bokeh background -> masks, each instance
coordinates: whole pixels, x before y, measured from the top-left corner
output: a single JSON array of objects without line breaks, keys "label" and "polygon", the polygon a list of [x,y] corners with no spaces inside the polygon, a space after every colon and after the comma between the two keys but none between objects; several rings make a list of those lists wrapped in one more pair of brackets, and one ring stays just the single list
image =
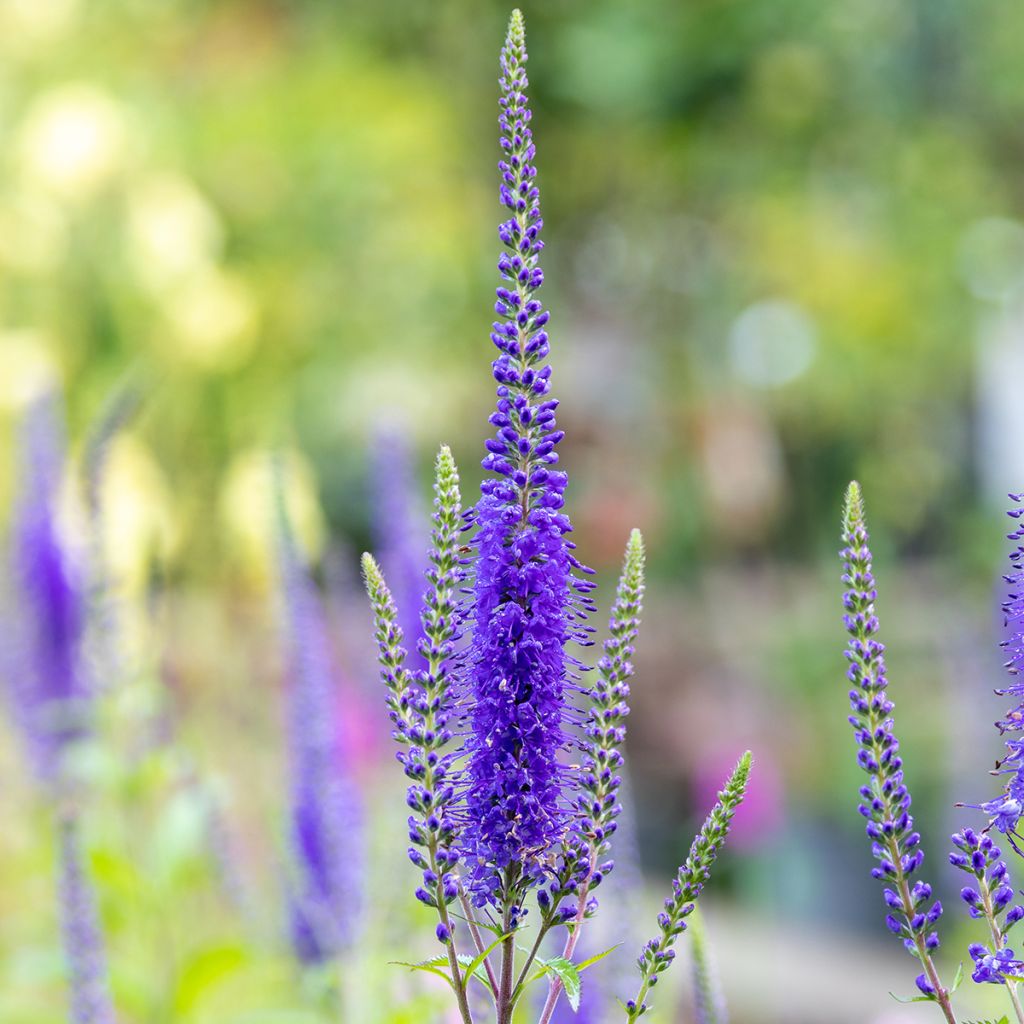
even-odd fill
[{"label": "bokeh background", "polygon": [[[916,972],[886,930],[854,793],[859,783],[846,713],[836,542],[842,487],[860,478],[869,504],[898,721],[933,880],[946,895],[945,960],[955,965],[970,939],[945,859],[947,834],[972,818],[953,804],[990,796],[999,705],[998,604],[1005,493],[1024,483],[1024,194],[1021,190],[1024,8],[1014,0],[861,0],[553,1],[526,7],[555,373],[578,546],[602,577],[602,610],[629,526],[645,530],[651,575],[629,744],[641,864],[651,889],[621,912],[621,935],[645,935],[658,897],[735,755],[754,749],[757,781],[708,900],[708,931],[737,1024],[925,1020],[931,1008],[900,1006]],[[269,504],[268,452],[283,449],[293,513],[327,590],[352,726],[352,757],[368,806],[367,938],[342,972],[348,1019],[371,1023],[440,1020],[440,993],[385,961],[418,959],[435,951],[408,899],[401,798],[374,680],[368,616],[357,595],[355,553],[374,544],[372,437],[388,425],[409,437],[425,504],[433,452],[450,442],[472,495],[491,401],[489,325],[496,253],[496,59],[509,9],[503,3],[288,0],[1,0],[0,42],[0,503],[6,511],[16,487],[15,428],[30,399],[56,378],[65,392],[74,451],[118,388],[137,388],[142,406],[112,449],[104,502],[109,555],[125,609],[131,670],[105,696],[103,739],[81,756],[92,789],[88,846],[107,928],[115,996],[124,1022],[300,1023],[337,1019],[336,979],[297,973],[288,956],[279,910],[284,738]],[[28,779],[14,730],[0,731],[0,1018],[11,1024],[63,1020],[64,992],[52,894],[52,836],[47,809]],[[659,1019],[691,1020],[685,969],[680,971]],[[960,1005],[981,1017],[994,995],[968,983]]]}]

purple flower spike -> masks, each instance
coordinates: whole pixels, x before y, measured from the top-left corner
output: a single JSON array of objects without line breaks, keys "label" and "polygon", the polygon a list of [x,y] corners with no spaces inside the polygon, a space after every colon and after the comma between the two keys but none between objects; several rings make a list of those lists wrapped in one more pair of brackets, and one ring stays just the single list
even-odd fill
[{"label": "purple flower spike", "polygon": [[10,660],[11,692],[14,714],[23,728],[38,776],[50,782],[57,778],[66,746],[86,731],[92,689],[86,670],[83,649],[86,627],[86,603],[84,573],[59,533],[58,502],[65,455],[64,429],[57,395],[49,395],[31,405],[21,431],[20,488],[14,515],[12,563],[16,603],[15,628],[8,630],[16,647]]},{"label": "purple flower spike", "polygon": [[[1008,752],[997,766],[996,773],[1007,777],[1003,792],[989,801],[964,806],[980,810],[989,817],[990,825],[1005,835],[1015,852],[1023,854],[1018,845],[1018,825],[1024,810],[1024,738],[1017,734],[1005,742]],[[1017,677],[1024,662],[1024,521],[1007,536],[1018,545],[1010,555],[1011,569],[1003,578],[1010,588],[1002,607],[1009,635],[1001,644],[1008,656],[1005,666],[1012,676]],[[1019,703],[995,724],[1001,733],[1019,734],[1024,732],[1024,683],[1015,680],[1011,685],[994,690],[997,695],[1017,698]],[[1010,494],[1010,498],[1019,505],[1007,514],[1017,522],[1024,515],[1023,496]]]},{"label": "purple flower spike", "polygon": [[910,813],[911,797],[903,777],[903,765],[892,719],[893,703],[888,697],[883,643],[878,640],[879,624],[874,608],[876,592],[860,487],[855,481],[848,488],[843,518],[844,606],[844,623],[850,639],[847,647],[850,717],[858,744],[858,762],[870,778],[860,791],[860,812],[867,820],[866,830],[877,864],[871,875],[885,884],[884,900],[892,912],[885,918],[889,929],[899,936],[927,970],[916,980],[922,992],[940,1003],[948,1019],[953,1020],[947,991],[941,987],[930,953],[938,946],[938,936],[931,928],[941,913],[941,903],[930,903],[931,888],[927,883],[910,881],[924,859]]},{"label": "purple flower spike", "polygon": [[465,614],[459,599],[466,573],[461,543],[462,515],[458,473],[449,448],[443,446],[436,461],[434,529],[422,618],[426,668],[412,673],[405,666],[405,651],[396,606],[379,567],[368,553],[363,557],[364,575],[374,614],[378,655],[394,737],[403,749],[397,755],[410,782],[407,794],[411,862],[422,871],[422,885],[414,893],[421,902],[440,911],[439,941],[448,944],[454,927],[445,908],[459,895],[456,870],[458,824],[453,813],[457,782],[454,763],[458,755],[447,749],[453,737],[452,726],[458,698],[457,682],[460,654],[456,649]]},{"label": "purple flower spike", "polygon": [[69,970],[71,1024],[114,1024],[116,1018],[109,994],[104,945],[93,892],[85,872],[79,839],[77,821],[69,815],[59,822],[59,857],[60,869],[59,898],[65,955]]},{"label": "purple flower spike", "polygon": [[278,551],[285,618],[285,641],[288,670],[288,709],[291,770],[289,919],[292,946],[299,961],[307,964],[322,963],[338,955],[354,939],[359,917],[361,833],[358,798],[347,772],[339,735],[333,676],[324,608],[315,584],[301,558],[280,492],[278,496]]},{"label": "purple flower spike", "polygon": [[495,430],[482,466],[490,473],[474,511],[477,554],[474,627],[469,678],[472,706],[469,722],[465,846],[475,902],[502,902],[521,880],[528,883],[539,871],[543,854],[561,842],[569,819],[559,755],[567,742],[565,689],[577,664],[564,650],[568,640],[587,641],[581,619],[589,608],[590,582],[576,580],[573,572],[583,569],[572,553],[570,520],[562,511],[567,477],[555,468],[562,434],[555,426],[556,401],[550,397],[549,339],[546,328],[549,316],[536,296],[544,278],[539,263],[542,222],[527,99],[526,53],[522,15],[514,12],[501,56],[500,199],[511,215],[498,229],[505,251],[497,261],[501,278],[491,339],[499,352],[491,367],[497,384],[497,409],[489,419]]}]

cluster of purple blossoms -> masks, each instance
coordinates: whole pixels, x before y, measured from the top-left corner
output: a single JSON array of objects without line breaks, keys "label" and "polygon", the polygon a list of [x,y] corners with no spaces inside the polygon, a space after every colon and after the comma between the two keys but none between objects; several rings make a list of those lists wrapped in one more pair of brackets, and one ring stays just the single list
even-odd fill
[{"label": "cluster of purple blossoms", "polygon": [[[630,678],[643,594],[644,551],[638,531],[630,539],[595,684],[581,684],[582,663],[567,648],[590,645],[593,584],[576,556],[565,506],[566,474],[558,468],[557,401],[550,396],[548,314],[539,300],[542,226],[525,68],[527,58],[522,15],[514,11],[501,55],[501,202],[510,214],[498,229],[503,248],[491,340],[499,352],[491,367],[498,386],[480,499],[462,515],[455,466],[446,447],[437,462],[434,540],[417,651],[427,664],[410,668],[405,657],[409,634],[377,562],[367,554],[363,561],[388,709],[408,786],[410,858],[423,874],[417,898],[438,911],[437,938],[446,946],[450,982],[465,1024],[473,1020],[468,987],[481,980],[494,1002],[498,1024],[508,1024],[528,983],[546,975],[549,987],[539,1024],[550,1024],[563,991],[574,1011],[579,1008],[580,980],[572,958],[585,920],[597,910],[593,892],[614,865],[605,858],[616,830]],[[745,790],[750,761],[748,754],[734,773],[681,870],[659,922],[661,932],[639,958],[643,990],[629,1011],[632,1020],[647,1010],[645,996],[671,961],[673,942],[682,931]],[[533,890],[539,914],[534,943],[518,965],[516,936],[527,914],[524,901]],[[451,904],[458,899],[476,957],[459,954]],[[561,956],[539,957],[545,935],[560,924],[570,925]],[[498,936],[488,947],[482,938],[485,930]],[[475,531],[467,545],[460,538],[463,530]]]},{"label": "cluster of purple blossoms", "polygon": [[886,924],[925,968],[915,981],[921,993],[939,1003],[950,1022],[954,1020],[949,1004],[949,991],[942,986],[931,954],[940,944],[933,927],[942,913],[941,903],[932,900],[932,886],[922,881],[910,882],[925,858],[910,814],[911,798],[906,783],[892,716],[894,704],[888,697],[883,643],[878,640],[879,623],[873,606],[877,597],[860,486],[855,482],[848,487],[843,517],[844,608],[844,624],[850,637],[847,647],[850,719],[859,747],[857,761],[870,778],[860,791],[859,811],[867,820],[866,830],[877,864],[871,876],[885,883]]},{"label": "cluster of purple blossoms", "polygon": [[297,958],[304,964],[323,963],[333,958],[354,940],[359,916],[361,840],[358,800],[353,783],[348,777],[339,732],[330,649],[324,609],[315,584],[303,560],[287,516],[283,495],[278,494],[278,556],[285,621],[284,633],[288,667],[288,728],[291,780],[288,906],[291,942]]},{"label": "cluster of purple blossoms", "polygon": [[504,283],[497,291],[492,339],[499,353],[492,365],[499,400],[489,422],[496,428],[482,466],[495,476],[484,481],[472,518],[477,531],[471,663],[468,686],[471,699],[465,851],[476,903],[498,903],[524,879],[539,874],[544,854],[563,839],[568,818],[560,753],[567,747],[565,691],[578,662],[565,652],[568,640],[588,641],[581,619],[591,607],[588,595],[593,585],[574,576],[582,567],[574,556],[570,521],[563,511],[567,474],[554,469],[563,432],[555,428],[557,400],[550,398],[548,314],[536,296],[544,278],[539,263],[542,224],[526,89],[526,53],[522,19],[514,17],[501,58],[501,201],[511,215],[498,229],[505,249],[497,265]]},{"label": "cluster of purple blossoms", "polygon": [[968,828],[951,836],[955,849],[949,856],[950,864],[972,876],[974,881],[961,889],[960,895],[972,918],[983,919],[988,923],[993,944],[991,948],[975,943],[968,947],[975,968],[972,977],[975,982],[1007,984],[1006,975],[1020,975],[1024,970],[1024,964],[1016,958],[1013,950],[1008,945],[1008,933],[1024,916],[1024,906],[1014,903],[1016,894],[1011,882],[1006,863],[1001,860],[1001,852],[990,837]]}]

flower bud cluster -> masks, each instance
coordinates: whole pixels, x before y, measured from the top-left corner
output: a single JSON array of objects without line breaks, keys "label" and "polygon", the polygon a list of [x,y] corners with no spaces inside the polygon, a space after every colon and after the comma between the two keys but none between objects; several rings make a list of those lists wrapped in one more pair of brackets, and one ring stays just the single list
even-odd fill
[{"label": "flower bud cluster", "polygon": [[[422,883],[414,895],[422,902],[433,907],[447,906],[458,896],[456,835],[457,827],[452,810],[456,792],[453,764],[455,754],[444,751],[452,738],[451,720],[458,701],[453,690],[455,651],[463,616],[457,596],[466,574],[459,539],[462,526],[461,500],[457,470],[449,449],[443,446],[436,463],[434,527],[422,620],[423,636],[418,649],[427,667],[412,674],[404,668],[405,653],[396,608],[378,567],[370,556],[364,556],[364,571],[374,613],[380,664],[395,738],[403,748],[397,755],[411,784],[408,788],[410,859],[422,872]],[[443,942],[450,940],[451,924],[444,920],[444,935]]]},{"label": "flower bud cluster", "polygon": [[[844,514],[842,559],[844,563],[844,623],[850,638],[846,653],[849,664],[847,678],[853,686],[849,693],[851,712],[849,719],[859,745],[857,760],[870,779],[860,790],[859,812],[867,819],[866,829],[877,864],[871,871],[872,877],[888,884],[883,894],[889,911],[885,919],[888,929],[904,940],[905,948],[922,961],[940,942],[933,927],[942,913],[941,902],[931,902],[932,887],[923,881],[909,882],[925,859],[910,811],[911,798],[903,777],[903,765],[891,718],[894,704],[886,695],[887,683],[883,644],[876,639],[880,626],[873,608],[877,595],[859,485],[850,484]],[[926,972],[917,979],[919,990],[930,996],[936,991]]]},{"label": "flower bud cluster", "polygon": [[650,989],[655,986],[661,973],[669,967],[675,957],[674,944],[677,938],[686,928],[686,918],[694,911],[696,902],[710,876],[710,870],[727,837],[733,817],[745,794],[752,762],[751,753],[747,752],[742,757],[719,795],[716,803],[693,842],[688,856],[673,882],[673,895],[665,900],[663,911],[658,916],[659,933],[645,945],[637,961],[643,981],[638,996],[624,1003],[630,1024],[650,1009],[645,1000]]},{"label": "flower bud cluster", "polygon": [[960,896],[972,918],[987,920],[993,945],[971,944],[968,949],[974,964],[973,981],[981,983],[1006,984],[1006,976],[1024,974],[1024,964],[1017,960],[1013,951],[1008,945],[1008,933],[1024,916],[1024,906],[1014,902],[1017,895],[1012,885],[1006,864],[1001,858],[1001,851],[989,836],[967,828],[953,835],[950,839],[956,848],[948,857],[952,865],[972,877],[972,882],[961,889]]}]

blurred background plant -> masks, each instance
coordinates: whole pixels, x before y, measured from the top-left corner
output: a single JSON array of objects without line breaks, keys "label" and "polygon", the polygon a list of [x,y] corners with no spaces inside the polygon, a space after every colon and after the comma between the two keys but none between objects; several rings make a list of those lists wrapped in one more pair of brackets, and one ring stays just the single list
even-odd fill
[{"label": "blurred background plant", "polygon": [[[471,496],[489,407],[497,53],[509,9],[504,4],[292,0],[1,0],[0,18],[0,506],[8,519],[16,484],[15,430],[30,400],[55,378],[64,388],[75,454],[113,391],[131,378],[145,396],[138,414],[110,443],[101,490],[103,550],[116,591],[120,667],[107,682],[97,739],[82,744],[75,766],[89,782],[82,838],[106,923],[114,996],[123,1021],[324,1021],[345,998],[358,1021],[430,1020],[444,999],[385,961],[417,958],[404,887],[392,884],[403,819],[372,664],[368,614],[353,589],[356,550],[374,545],[370,439],[400,413],[422,484],[439,441],[450,442]],[[581,551],[602,572],[604,601],[628,526],[644,527],[652,577],[629,742],[642,868],[662,883],[738,749],[754,748],[759,769],[706,915],[733,1021],[848,1021],[917,1019],[885,994],[904,980],[890,964],[852,798],[857,778],[847,726],[835,557],[841,489],[856,475],[870,505],[903,745],[938,889],[956,887],[942,860],[963,778],[993,762],[1001,495],[1024,480],[1024,198],[1020,186],[1024,10],[1014,0],[813,2],[559,0],[529,9],[532,90],[548,242],[546,266],[570,503]],[[366,894],[379,907],[343,976],[292,967],[282,912],[286,857],[284,659],[276,624],[271,449],[281,451],[287,504],[302,551],[320,569],[365,805],[371,807]],[[0,1020],[44,1024],[64,1017],[49,815],[26,777],[14,730],[4,725],[0,750]],[[86,539],[88,519],[68,482],[68,523]],[[987,992],[963,995],[981,1016]]]}]

